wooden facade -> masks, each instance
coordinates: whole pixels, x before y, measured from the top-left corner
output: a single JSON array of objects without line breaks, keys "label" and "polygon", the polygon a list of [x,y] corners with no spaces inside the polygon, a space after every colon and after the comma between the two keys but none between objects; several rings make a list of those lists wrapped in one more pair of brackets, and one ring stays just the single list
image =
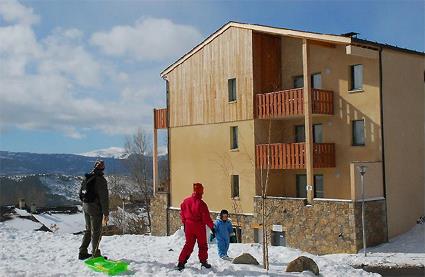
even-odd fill
[{"label": "wooden facade", "polygon": [[281,37],[256,32],[252,32],[253,65],[253,84],[254,94],[276,91],[280,90],[282,88],[281,81]]},{"label": "wooden facade", "polygon": [[[167,74],[167,79],[169,83],[169,99],[170,127],[177,127],[204,124],[222,123],[226,122],[253,119],[253,83],[252,78],[253,74],[252,67],[252,30],[231,27],[215,39],[194,54],[190,58]],[[229,104],[228,93],[228,79],[236,78],[237,100]]]},{"label": "wooden facade", "polygon": [[[285,144],[281,143],[277,143],[273,144],[262,144],[256,145],[256,165],[258,169],[306,169],[305,143],[289,143]],[[330,168],[335,167],[335,143],[313,143],[313,168]]]}]

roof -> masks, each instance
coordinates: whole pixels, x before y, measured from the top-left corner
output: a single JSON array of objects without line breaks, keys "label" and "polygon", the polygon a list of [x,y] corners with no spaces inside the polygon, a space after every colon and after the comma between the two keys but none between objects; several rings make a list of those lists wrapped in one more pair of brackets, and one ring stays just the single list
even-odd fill
[{"label": "roof", "polygon": [[352,38],[352,43],[357,43],[364,44],[381,48],[386,48],[398,51],[414,54],[417,54],[425,56],[425,53],[423,52],[418,51],[406,48],[396,46],[388,44],[370,41],[370,40],[356,38]]},{"label": "roof", "polygon": [[205,39],[176,61],[165,69],[160,73],[161,77],[165,76],[175,68],[186,60],[229,28],[233,27],[253,30],[255,31],[277,35],[281,35],[298,38],[306,38],[306,39],[324,42],[336,44],[343,44],[348,45],[352,43],[365,44],[375,47],[379,47],[388,48],[405,52],[423,55],[425,55],[425,53],[395,46],[370,41],[349,36],[350,33],[340,35],[319,33],[283,28],[268,26],[264,25],[250,24],[230,21]]}]

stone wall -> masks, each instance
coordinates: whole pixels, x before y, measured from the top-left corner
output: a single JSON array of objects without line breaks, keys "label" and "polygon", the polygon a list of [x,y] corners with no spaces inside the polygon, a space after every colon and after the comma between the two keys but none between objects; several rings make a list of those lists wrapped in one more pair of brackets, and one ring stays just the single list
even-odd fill
[{"label": "stone wall", "polygon": [[[350,201],[326,200],[314,200],[313,205],[306,205],[305,199],[285,198],[270,198],[266,200],[266,210],[269,214],[268,229],[271,230],[271,225],[282,225],[286,240],[287,246],[296,248],[316,254],[341,253],[357,253],[361,246],[361,204]],[[387,241],[386,233],[385,214],[385,200],[366,202],[366,216],[368,245],[373,245]],[[254,205],[254,217],[257,222],[261,224],[261,198],[256,198]]]},{"label": "stone wall", "polygon": [[[377,245],[388,240],[387,224],[386,217],[386,205],[385,200],[377,200],[373,201],[369,201],[365,202],[365,211],[366,239],[367,247]],[[363,249],[362,221],[361,216],[362,216],[361,209],[361,202],[357,202],[353,205],[355,206],[355,219],[356,241],[356,245],[358,250]]]},{"label": "stone wall", "polygon": [[167,228],[168,215],[167,213],[169,194],[161,192],[157,192],[154,198],[151,202],[151,225],[152,235],[159,236],[164,236],[169,234]]},{"label": "stone wall", "polygon": [[[312,205],[306,205],[306,199],[269,197],[266,201],[268,220],[265,225],[270,232],[273,225],[282,225],[285,236],[287,246],[300,249],[315,254],[344,253],[357,253],[362,247],[361,202],[355,202],[348,200],[314,200]],[[152,204],[152,235],[171,235],[181,227],[180,210],[176,208],[168,207],[168,194],[158,192]],[[387,229],[384,199],[365,202],[365,213],[367,245],[372,246],[387,241]],[[261,228],[261,198],[256,197],[254,201],[254,215],[242,214],[238,215],[230,214],[233,224],[242,227],[242,243],[249,243],[254,242],[254,228]],[[219,213],[211,212],[211,218],[215,219]]]}]

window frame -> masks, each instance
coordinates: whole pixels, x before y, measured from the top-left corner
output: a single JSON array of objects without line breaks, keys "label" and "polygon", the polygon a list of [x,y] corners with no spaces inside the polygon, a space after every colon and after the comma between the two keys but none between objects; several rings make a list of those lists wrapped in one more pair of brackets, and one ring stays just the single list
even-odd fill
[{"label": "window frame", "polygon": [[[361,119],[357,120],[352,120],[352,146],[364,146],[366,145],[365,140],[365,121],[364,119]],[[356,126],[355,122],[363,122],[363,143],[357,143],[356,138],[356,134],[355,130]]]},{"label": "window frame", "polygon": [[[299,198],[307,198],[307,187],[306,189],[307,183],[307,175],[305,174],[296,174],[296,197]],[[324,186],[325,188],[324,181],[324,175],[322,174],[314,174],[313,178],[314,186],[314,198],[324,198],[325,194],[324,191],[325,193]],[[305,197],[301,197],[300,195],[299,186],[299,181],[300,177],[304,177],[306,181],[305,188]],[[319,177],[323,178],[322,179],[322,192],[323,196],[321,197],[317,197],[317,179],[315,179]]]},{"label": "window frame", "polygon": [[[349,91],[352,92],[362,92],[364,89],[364,65],[362,64],[352,64],[354,65],[350,65],[350,76]],[[356,87],[355,84],[356,83],[355,80],[356,80],[355,76],[355,68],[357,67],[360,66],[361,68],[361,82],[360,87]]]},{"label": "window frame", "polygon": [[301,194],[299,188],[299,184],[300,186],[299,182],[300,178],[303,177],[304,177],[306,181],[307,179],[307,178],[306,174],[296,174],[296,198],[307,198],[307,187],[306,189],[307,182],[305,182],[304,191],[305,189],[305,197],[301,197]]},{"label": "window frame", "polygon": [[[304,86],[304,84],[303,75],[296,75],[298,76],[293,76],[293,88],[295,89],[299,88],[303,88]],[[302,85],[300,86],[296,86],[296,81],[297,79],[301,79],[302,81]]]},{"label": "window frame", "polygon": [[[323,125],[322,123],[312,124],[313,136],[313,143],[323,143]],[[301,143],[305,142],[305,125],[295,125],[294,128],[294,133],[295,131],[294,138],[295,143]],[[320,126],[318,125],[322,126],[321,138],[321,142],[317,142],[316,139],[316,133],[315,126]],[[302,135],[304,139],[304,140],[301,141],[297,138],[299,138],[298,133],[298,129],[302,127],[304,130],[304,134]]]},{"label": "window frame", "polygon": [[[231,178],[231,198],[233,199],[237,198],[240,198],[240,179],[239,175],[233,175],[232,173]],[[236,192],[235,185],[235,180],[237,180],[237,190]],[[237,195],[236,193],[237,191]]]},{"label": "window frame", "polygon": [[228,102],[231,103],[237,102],[237,83],[236,78],[231,78],[229,79],[228,80]]},{"label": "window frame", "polygon": [[[324,198],[325,194],[324,191],[325,193],[324,186],[325,188],[324,183],[324,175],[322,174],[318,174],[314,175],[314,198]],[[317,194],[317,179],[315,178],[320,177],[322,178],[322,197],[318,197]]]},{"label": "window frame", "polygon": [[231,126],[230,129],[230,150],[234,151],[239,149],[238,132],[239,134],[238,127],[239,126]]},{"label": "window frame", "polygon": [[[305,125],[295,125],[294,130],[295,133],[294,138],[295,143],[301,143],[305,142]],[[303,132],[300,133],[300,137],[298,134],[298,130],[301,129],[303,129]],[[299,139],[302,135],[303,140],[299,140]]]},{"label": "window frame", "polygon": [[[311,82],[311,88],[314,89],[322,89],[322,76],[321,72],[319,72],[311,74],[310,78]],[[315,87],[314,84],[314,76],[320,76],[320,87]]]}]

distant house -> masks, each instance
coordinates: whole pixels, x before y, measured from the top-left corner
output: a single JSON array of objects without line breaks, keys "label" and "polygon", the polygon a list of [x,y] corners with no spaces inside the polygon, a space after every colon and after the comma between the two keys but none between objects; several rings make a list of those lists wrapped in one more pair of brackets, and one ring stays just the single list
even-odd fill
[{"label": "distant house", "polygon": [[157,130],[167,129],[170,176],[170,188],[166,191],[158,194],[152,208],[153,234],[171,234],[179,228],[179,206],[184,197],[192,193],[192,182],[202,182],[206,188],[204,198],[213,212],[226,208],[232,212],[233,223],[241,229],[242,242],[260,241],[262,186],[267,178],[267,204],[271,207],[269,231],[274,238],[284,237],[274,242],[316,253],[357,252],[362,246],[361,200],[362,196],[359,166],[366,166],[365,187],[367,244],[372,245],[381,243],[410,229],[424,213],[424,109],[424,81],[425,59],[424,53],[357,38],[354,34],[336,35],[324,34],[265,26],[229,22],[160,73],[166,83],[166,108],[154,110],[154,185],[158,188]]}]

